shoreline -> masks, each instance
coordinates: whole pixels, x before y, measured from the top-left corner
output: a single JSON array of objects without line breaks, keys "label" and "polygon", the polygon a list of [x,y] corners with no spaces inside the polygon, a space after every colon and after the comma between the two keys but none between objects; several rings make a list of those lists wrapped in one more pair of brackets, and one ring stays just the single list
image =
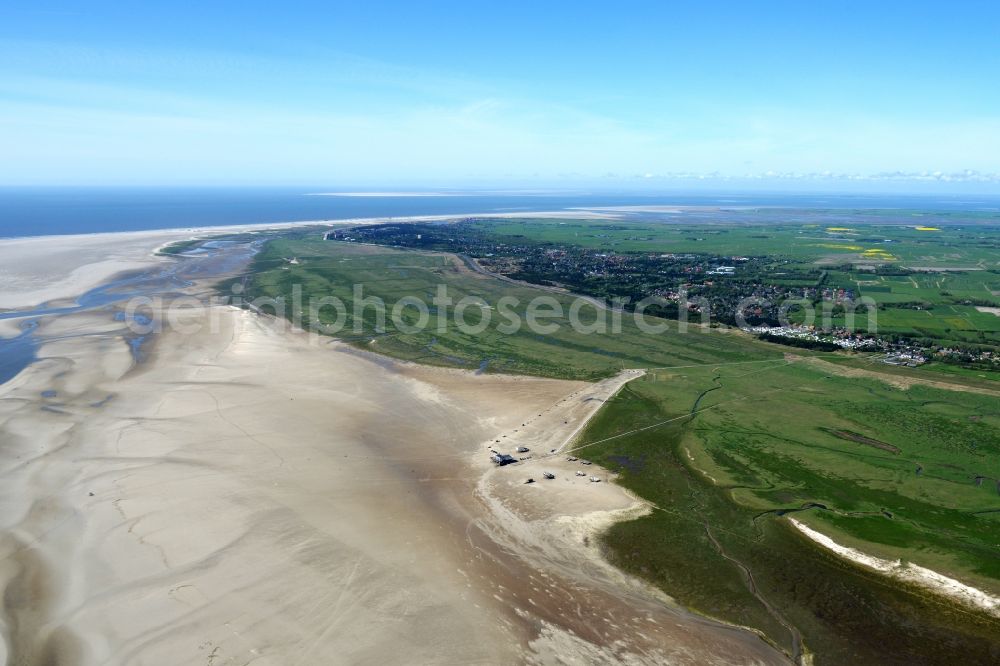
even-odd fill
[{"label": "shoreline", "polygon": [[581,212],[553,211],[523,212],[513,213],[354,218],[338,220],[307,220],[246,225],[226,225],[202,227],[184,227],[150,230],[104,232],[69,235],[44,235],[0,238],[0,283],[4,283],[5,289],[0,295],[0,313],[33,307],[55,301],[72,299],[127,272],[170,261],[172,257],[157,254],[164,247],[178,241],[211,238],[215,236],[239,233],[258,233],[306,227],[437,221],[474,217],[560,217],[581,218],[589,216]]},{"label": "shoreline", "polygon": [[0,246],[8,242],[36,239],[57,239],[62,240],[98,236],[116,237],[164,234],[220,234],[277,230],[308,226],[323,226],[438,221],[473,217],[510,218],[540,217],[555,219],[563,218],[578,219],[609,219],[619,217],[610,213],[627,211],[623,209],[600,210],[596,209],[576,209],[572,210],[554,210],[495,212],[473,212],[449,214],[393,216],[381,216],[282,221],[246,224],[166,227],[161,228],[123,231],[104,231],[75,234],[49,234],[0,237]]},{"label": "shoreline", "polygon": [[[503,442],[511,444],[514,433],[528,441],[538,454],[535,459],[504,468],[484,468],[481,464],[485,456],[483,452],[485,444],[494,439],[464,442],[479,447],[477,451],[459,454],[438,453],[439,458],[468,457],[467,474],[482,474],[475,486],[475,498],[488,509],[485,518],[481,515],[476,518],[494,542],[498,539],[503,548],[519,552],[540,567],[551,566],[555,558],[559,563],[559,570],[565,576],[576,565],[599,583],[595,594],[602,604],[616,604],[615,598],[623,594],[640,596],[629,600],[644,599],[658,592],[663,599],[669,600],[668,595],[614,568],[589,543],[594,535],[617,521],[636,517],[649,509],[648,502],[631,495],[619,486],[609,483],[589,484],[572,477],[572,466],[563,464],[560,454],[596,413],[605,400],[609,399],[628,381],[638,375],[626,377],[624,373],[603,381],[609,385],[600,402],[593,401],[593,394],[600,391],[601,382],[589,384],[570,395],[575,396],[582,391],[589,391],[586,406],[565,420],[571,424],[571,432],[561,433],[558,425],[545,428],[542,417],[570,396],[562,396],[557,403],[534,403],[540,411],[537,415],[526,413],[514,418],[506,428],[497,428],[497,422],[483,423],[482,418],[495,419],[499,417],[482,417],[474,424],[478,431],[494,433],[496,438],[511,435]],[[471,370],[447,369],[396,360],[371,351],[358,350],[331,338],[321,345],[313,345],[313,350],[322,353],[336,352],[341,345],[347,347],[343,352],[350,356],[356,356],[370,366],[380,367],[405,385],[422,404],[442,406],[462,398],[450,389],[451,380],[456,378],[464,383],[485,385],[505,383],[510,386],[559,381],[516,375],[477,375]],[[1000,618],[1000,600],[977,589],[918,566],[879,560],[839,544],[790,518],[798,530],[821,546],[857,563],[873,568],[891,578],[898,578],[945,595],[949,599],[977,606]],[[507,599],[508,589],[500,594],[504,597],[503,611],[510,611],[504,604],[512,604],[516,612],[506,620],[509,632],[524,619],[525,605],[532,606],[530,612],[543,614],[532,616],[545,630],[527,642],[537,654],[558,654],[559,650],[554,648],[583,650],[585,646],[575,642],[581,639],[572,631],[566,633],[557,621],[559,615],[554,608],[543,613],[546,602],[530,597],[512,597],[513,601]],[[98,248],[91,249],[106,251],[107,236],[121,237],[128,236],[139,245],[146,243],[146,262],[136,267],[125,267],[124,260],[114,259],[109,263],[97,262],[110,270],[118,265],[117,275],[124,271],[149,266],[161,261],[171,261],[170,257],[155,256],[156,249],[149,251],[149,244],[163,233],[154,231],[140,231],[66,236],[47,236],[33,237],[42,246],[44,239],[65,243],[89,238]],[[232,226],[195,229],[171,230],[169,234],[189,237],[193,234],[203,237],[223,233],[235,233],[235,229],[257,231],[308,226],[323,226],[336,223],[303,221],[283,224],[279,228],[272,225]],[[429,466],[417,486],[455,486],[464,482],[462,472],[453,472],[450,478],[437,478]],[[543,466],[557,472],[561,486],[547,486],[547,482],[524,485],[521,476],[532,475],[537,480]],[[572,485],[572,492],[596,491],[608,504],[601,507],[579,502],[580,496],[566,493]],[[720,626],[746,632],[745,628],[698,616],[690,617],[706,621],[703,627],[706,632],[717,631]],[[165,342],[162,354],[176,353],[175,336]],[[355,224],[384,222],[389,218],[365,218],[342,223]],[[410,437],[410,424],[395,424],[400,437]],[[282,334],[289,337],[287,342],[294,345],[301,332],[292,331]],[[524,428],[538,417],[540,424],[534,427],[537,433],[529,434]],[[244,319],[267,320],[245,312],[232,315]],[[426,220],[427,216],[390,219],[400,222]],[[605,470],[594,467],[606,481],[613,476]],[[626,505],[618,505],[619,498],[615,499],[616,493],[628,498]],[[476,408],[487,414],[492,407],[480,404]],[[459,216],[429,216],[438,219],[452,219]],[[223,379],[220,375],[219,382],[234,381],[232,376]],[[37,405],[49,404],[35,396]],[[271,453],[283,459],[289,453]],[[601,640],[595,635],[588,647]],[[562,424],[564,418],[561,414],[554,423]],[[455,496],[449,496],[446,503],[455,503]],[[528,406],[518,404],[517,409],[523,412]],[[358,458],[370,456],[370,452],[357,454]],[[624,589],[616,589],[609,580],[619,584]],[[125,371],[119,378],[129,379],[129,374]],[[548,493],[543,501],[539,501],[540,493]],[[369,380],[357,379],[359,387]],[[84,280],[78,277],[74,283],[80,285]],[[93,273],[87,279],[95,279],[99,273]],[[541,559],[536,559],[539,553],[548,553]],[[496,558],[497,554],[490,551],[489,558]],[[259,327],[268,328],[267,324],[257,323]],[[0,252],[5,242],[0,239]],[[523,627],[515,632],[523,635]],[[535,217],[539,213],[524,213]],[[283,341],[271,341],[280,346]],[[555,453],[548,453],[550,448],[555,448]],[[739,639],[739,635],[732,635],[733,640]],[[258,352],[251,352],[250,356],[255,357]],[[522,421],[519,428],[514,421]],[[854,553],[862,560],[853,559]],[[871,565],[864,557],[876,563]],[[4,393],[5,386],[0,388],[0,393]],[[683,610],[673,606],[673,611]],[[178,237],[166,242],[183,239]],[[0,631],[4,622],[0,619]]]},{"label": "shoreline", "polygon": [[[167,330],[157,335],[140,365],[130,352],[125,327],[108,307],[40,317],[40,359],[0,388],[0,432],[9,453],[0,494],[0,549],[15,566],[0,569],[0,591],[9,601],[0,612],[0,659],[36,664],[44,654],[72,655],[77,663],[231,660],[290,663],[332,653],[354,661],[431,661],[442,654],[462,663],[561,663],[568,655],[597,662],[785,663],[783,658],[753,634],[664,605],[661,596],[606,563],[588,533],[635,510],[636,501],[615,484],[580,481],[570,471],[549,484],[523,485],[523,469],[496,469],[487,461],[485,445],[537,418],[538,447],[551,440],[547,422],[558,424],[567,438],[600,404],[583,400],[602,385],[430,367],[359,353],[334,339],[318,340],[231,306],[211,305],[199,312],[222,322],[220,330]],[[77,246],[49,267],[97,259],[121,270],[120,247],[98,238],[83,255]],[[142,232],[130,251],[150,253],[153,239]],[[475,493],[484,472],[490,479],[489,499]],[[207,281],[186,289],[203,295]]]}]

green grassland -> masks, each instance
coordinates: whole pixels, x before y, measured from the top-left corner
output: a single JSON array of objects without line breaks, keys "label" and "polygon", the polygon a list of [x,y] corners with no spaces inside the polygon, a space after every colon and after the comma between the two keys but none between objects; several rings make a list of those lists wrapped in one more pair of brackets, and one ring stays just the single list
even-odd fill
[{"label": "green grassland", "polygon": [[[582,379],[605,377],[625,367],[650,369],[646,377],[631,382],[597,414],[576,442],[581,454],[621,474],[620,482],[657,506],[650,516],[615,525],[602,540],[608,557],[621,568],[650,580],[681,603],[707,615],[754,628],[792,655],[799,635],[820,664],[881,663],[996,663],[1000,657],[1000,622],[853,565],[813,544],[787,522],[788,513],[843,543],[883,558],[908,560],[1000,594],[1000,410],[996,396],[919,386],[903,390],[881,381],[832,375],[809,363],[785,361],[784,349],[741,334],[692,326],[683,334],[672,321],[666,334],[643,333],[626,314],[620,334],[583,334],[570,329],[565,316],[570,297],[469,272],[455,256],[325,241],[302,233],[269,241],[244,279],[246,299],[282,296],[337,296],[348,310],[341,338],[361,348],[417,362],[479,370]],[[408,295],[430,302],[440,283],[455,300],[472,295],[494,305],[502,295],[519,298],[518,315],[533,296],[551,294],[563,308],[555,333],[540,336],[526,329],[504,335],[493,324],[480,334],[464,334],[451,324],[439,329],[435,311],[426,330],[409,334],[388,322],[381,333],[369,309],[353,319],[354,284],[391,304]],[[796,354],[884,373],[959,383],[987,392],[996,385],[988,378],[965,373],[866,365],[862,355],[816,353],[796,350]],[[921,291],[933,287],[952,293],[971,293],[970,273],[895,275],[868,287]],[[874,282],[876,276],[844,270],[839,278]],[[981,325],[960,305],[948,317]],[[566,233],[551,220],[532,234]],[[330,323],[336,313],[324,310],[318,323]],[[911,316],[929,318],[924,310],[905,310]],[[404,319],[413,324],[416,312],[405,312]]]},{"label": "green grassland", "polygon": [[[515,310],[523,322],[528,301],[547,292],[471,273],[452,256],[354,245],[306,238],[272,240],[254,261],[244,298],[285,296],[291,303],[294,284],[301,286],[304,305],[313,297],[335,296],[346,305],[345,327],[339,337],[365,349],[412,361],[470,369],[565,378],[594,379],[611,375],[625,367],[669,366],[773,358],[781,353],[739,333],[690,327],[688,333],[679,333],[677,322],[669,322],[669,331],[661,334],[643,333],[627,313],[622,316],[622,331],[618,334],[579,333],[569,326],[567,317],[572,299],[562,294],[550,294],[560,305],[564,314],[544,321],[559,326],[553,334],[539,335],[524,327],[510,335],[497,330],[505,321],[492,309],[490,326],[480,334],[462,333],[450,317],[441,317],[445,326],[441,329],[436,311],[432,313],[428,328],[416,333],[402,331],[386,316],[385,331],[379,333],[373,308],[364,308],[354,318],[354,285],[361,285],[363,297],[381,297],[390,307],[404,297],[416,297],[430,304],[438,285],[445,285],[455,302],[465,297],[477,297],[493,308],[503,295],[521,300]],[[334,323],[339,315],[331,308],[320,309],[318,322],[311,322],[307,304],[301,313],[305,325]],[[589,305],[581,308],[580,319],[585,323],[595,323],[599,313]],[[417,310],[407,307],[400,314],[410,327],[418,322]],[[479,323],[480,307],[466,309],[466,322]],[[609,332],[613,322],[606,312]]]},{"label": "green grassland", "polygon": [[[579,439],[580,454],[622,473],[620,482],[659,507],[648,517],[614,526],[604,539],[608,555],[619,566],[649,579],[692,608],[729,621],[756,627],[789,652],[792,648],[790,626],[800,631],[819,663],[953,663],[956,653],[969,663],[988,663],[1000,651],[1000,624],[986,616],[960,610],[923,593],[845,564],[805,540],[777,512],[787,511],[839,541],[883,557],[912,561],[997,592],[1000,588],[1000,503],[995,479],[1000,478],[1000,415],[996,398],[918,387],[903,391],[877,381],[835,377],[803,365],[778,362],[760,367],[718,366],[654,372],[629,384],[592,422]],[[739,562],[750,570],[763,602],[751,594]],[[670,419],[664,426],[622,436],[617,435]],[[835,432],[861,435],[866,444],[836,436]]]},{"label": "green grassland", "polygon": [[880,306],[878,325],[886,331],[918,336],[921,329],[933,330],[940,338],[947,338],[949,332],[977,331],[1000,332],[1000,317],[991,312],[977,310],[975,303],[1000,303],[1000,275],[985,271],[919,273],[904,275],[876,275],[856,272],[830,271],[828,281],[830,285],[854,289],[859,296],[869,299]]},{"label": "green grassland", "polygon": [[993,391],[997,390],[996,382],[1000,381],[1000,373],[936,362],[927,363],[916,368],[887,365],[865,355],[841,354],[823,354],[824,360],[838,365],[876,371],[881,375],[889,378],[894,377],[939,382],[950,385]]},{"label": "green grassland", "polygon": [[[872,308],[862,305],[856,308],[852,314],[836,314],[829,319],[832,325],[881,334],[898,334],[911,338],[933,340],[943,345],[954,344],[976,344],[1000,346],[1000,316],[987,312],[982,312],[971,306],[937,303],[920,309],[896,307]],[[789,317],[800,322],[806,322],[803,315],[794,313]]]},{"label": "green grassland", "polygon": [[[769,255],[811,264],[820,261],[831,266],[843,263],[877,263],[882,252],[888,254],[885,263],[924,268],[1000,268],[1000,226],[940,227],[940,231],[919,231],[914,226],[863,224],[846,226],[809,224],[780,221],[749,224],[685,224],[683,217],[670,221],[521,219],[479,221],[476,225],[497,235],[530,242],[560,244],[623,252],[709,253],[723,255]],[[865,257],[865,251],[874,251],[874,256]],[[990,277],[994,282],[1000,279],[995,274]]]},{"label": "green grassland", "polygon": [[955,379],[959,379],[964,382],[968,382],[985,380],[991,382],[1000,382],[1000,373],[973,368],[967,368],[957,365],[933,362],[922,366],[923,371],[938,373],[944,378]]},{"label": "green grassland", "polygon": [[967,271],[969,272],[923,273],[900,276],[882,276],[856,272],[850,273],[837,273],[834,277],[837,283],[857,288],[862,295],[868,296],[880,303],[919,301],[926,298],[927,293],[950,296],[955,300],[974,299],[996,299],[1000,293],[1000,276],[982,271]]}]

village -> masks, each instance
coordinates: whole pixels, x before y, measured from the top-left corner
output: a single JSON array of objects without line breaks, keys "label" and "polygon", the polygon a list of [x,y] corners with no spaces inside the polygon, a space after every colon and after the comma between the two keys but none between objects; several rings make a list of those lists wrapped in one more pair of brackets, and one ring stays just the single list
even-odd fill
[{"label": "village", "polygon": [[[470,259],[484,271],[507,278],[564,289],[613,302],[617,300],[629,311],[642,301],[647,315],[714,325],[735,326],[769,341],[822,351],[882,352],[886,363],[913,367],[934,360],[946,363],[991,368],[1000,367],[995,351],[939,344],[932,340],[917,340],[896,334],[879,334],[876,330],[858,329],[833,324],[852,312],[867,312],[854,288],[827,284],[828,271],[821,268],[805,270],[777,257],[696,253],[614,252],[564,243],[542,242],[524,237],[493,235],[477,224],[482,219],[470,218],[451,223],[378,224],[331,231],[325,237],[330,240],[452,252]],[[818,327],[804,324],[809,309],[820,319]],[[905,271],[897,266],[875,272],[897,274]],[[920,304],[896,303],[892,306],[920,308]]]}]

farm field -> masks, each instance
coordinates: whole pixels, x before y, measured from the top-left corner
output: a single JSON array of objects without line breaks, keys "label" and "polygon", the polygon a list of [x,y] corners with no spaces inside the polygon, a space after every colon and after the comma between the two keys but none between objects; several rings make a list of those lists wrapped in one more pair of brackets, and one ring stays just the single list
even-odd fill
[{"label": "farm field", "polygon": [[[923,272],[900,275],[881,275],[863,271],[828,270],[826,285],[853,290],[859,299],[852,323],[845,315],[835,315],[831,322],[837,326],[855,326],[863,330],[885,334],[896,334],[914,338],[935,340],[942,344],[968,344],[1000,346],[1000,318],[989,305],[1000,301],[1000,273],[995,268],[990,270]],[[869,302],[877,304],[874,317],[870,318]],[[992,255],[1000,256],[1000,249]]]},{"label": "farm field", "polygon": [[685,223],[683,217],[665,220],[563,220],[541,219],[478,221],[478,227],[496,235],[542,243],[565,244],[622,252],[712,253],[724,255],[769,255],[809,263],[820,262],[830,265],[852,262],[863,263],[883,262],[919,268],[972,268],[983,270],[1000,268],[1000,218],[990,221],[995,225],[939,226],[937,231],[920,231],[913,225],[864,223],[848,227],[841,223],[822,224],[789,222],[796,217],[793,211],[761,211],[753,220],[727,225],[723,214],[715,224]]},{"label": "farm field", "polygon": [[[971,306],[939,304],[928,307],[913,308],[889,307],[872,309],[863,305],[856,308],[852,314],[834,314],[831,321],[834,326],[850,327],[872,333],[905,335],[914,338],[923,338],[937,340],[944,344],[952,343],[959,344],[963,343],[1000,345],[1000,317],[989,313],[982,312]],[[798,317],[793,314],[791,320],[808,324],[806,317]]]}]

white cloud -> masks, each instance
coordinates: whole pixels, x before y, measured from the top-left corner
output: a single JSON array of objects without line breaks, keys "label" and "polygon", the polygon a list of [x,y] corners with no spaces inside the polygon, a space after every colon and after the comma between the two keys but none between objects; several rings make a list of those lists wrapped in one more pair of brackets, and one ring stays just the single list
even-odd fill
[{"label": "white cloud", "polygon": [[[646,181],[742,179],[788,181],[958,182],[995,183],[1000,169],[1000,117],[902,119],[789,108],[741,108],[738,103],[697,114],[673,110],[668,97],[635,113],[623,99],[620,108],[524,97],[512,83],[501,86],[324,51],[318,66],[299,71],[292,62],[214,54],[115,53],[62,45],[51,54],[44,45],[7,43],[0,50],[0,56],[17,55],[0,68],[0,142],[6,159],[0,162],[0,184],[95,182],[342,182],[523,177],[605,179],[604,173],[633,174]],[[176,83],[170,75],[176,69],[191,76]],[[136,85],[136,72],[150,73]]]}]

